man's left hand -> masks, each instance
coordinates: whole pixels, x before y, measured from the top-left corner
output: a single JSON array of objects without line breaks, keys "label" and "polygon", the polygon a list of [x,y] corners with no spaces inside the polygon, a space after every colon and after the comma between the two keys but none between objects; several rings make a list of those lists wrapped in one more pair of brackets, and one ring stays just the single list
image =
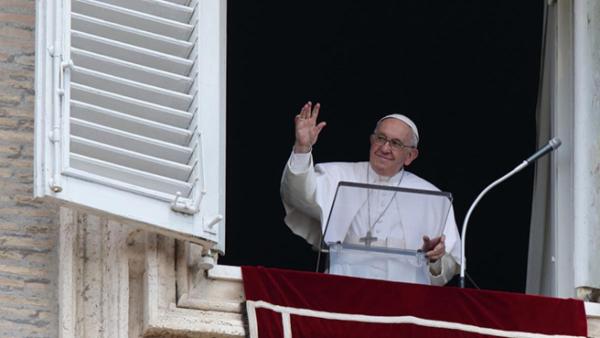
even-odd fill
[{"label": "man's left hand", "polygon": [[430,262],[434,262],[444,256],[445,252],[445,237],[443,234],[442,236],[433,238],[431,239],[427,236],[423,236],[423,244],[422,249],[425,253],[425,255],[429,258]]}]

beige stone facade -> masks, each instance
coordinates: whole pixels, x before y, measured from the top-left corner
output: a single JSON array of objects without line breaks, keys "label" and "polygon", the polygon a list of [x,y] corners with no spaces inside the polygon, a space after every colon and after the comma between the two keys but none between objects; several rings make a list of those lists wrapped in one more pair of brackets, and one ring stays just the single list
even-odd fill
[{"label": "beige stone facade", "polygon": [[239,268],[216,266],[207,274],[192,257],[199,257],[201,249],[194,245],[118,223],[106,218],[61,208],[59,246],[59,335],[64,338],[87,337],[222,337],[244,337],[247,331],[243,319],[243,292]]},{"label": "beige stone facade", "polygon": [[0,0],[0,215],[0,337],[56,337],[58,317],[57,288],[57,249],[58,209],[50,204],[33,200],[33,144],[34,90],[35,0]]}]

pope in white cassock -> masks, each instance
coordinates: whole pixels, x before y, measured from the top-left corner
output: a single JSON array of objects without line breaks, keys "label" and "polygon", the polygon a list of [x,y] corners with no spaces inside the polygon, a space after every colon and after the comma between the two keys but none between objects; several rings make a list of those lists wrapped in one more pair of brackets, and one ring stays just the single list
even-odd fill
[{"label": "pope in white cassock", "polygon": [[[368,162],[342,162],[313,164],[311,150],[326,122],[317,123],[320,105],[307,102],[295,118],[295,144],[291,155],[285,167],[281,184],[281,194],[286,213],[285,222],[294,233],[304,238],[315,247],[319,247],[339,183],[343,181],[440,192],[433,184],[403,169],[418,157],[419,134],[416,126],[408,117],[398,114],[387,115],[378,121],[370,140],[371,144]],[[440,217],[443,221],[436,231],[431,228],[434,224],[427,219],[443,213],[433,208],[421,207],[422,201],[411,203],[394,191],[376,190],[364,190],[367,194],[354,194],[356,210],[348,214],[348,221],[331,223],[326,234],[344,233],[344,243],[362,243],[368,246],[372,245],[422,249],[428,261],[424,271],[420,276],[412,270],[403,268],[393,259],[369,259],[366,268],[364,257],[348,256],[331,273],[363,277],[438,285],[445,285],[459,271],[460,249],[461,245],[452,207],[448,205],[449,211]],[[431,237],[423,234],[436,234]]]}]

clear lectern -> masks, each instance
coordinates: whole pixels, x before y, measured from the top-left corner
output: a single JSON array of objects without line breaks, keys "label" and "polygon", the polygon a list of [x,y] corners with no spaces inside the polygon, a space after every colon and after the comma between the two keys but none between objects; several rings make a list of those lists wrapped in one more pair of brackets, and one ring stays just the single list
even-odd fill
[{"label": "clear lectern", "polygon": [[326,269],[331,274],[425,284],[429,284],[428,262],[421,249],[424,235],[434,239],[442,234],[451,209],[452,197],[450,193],[437,191],[421,190],[340,181],[327,220],[320,252],[327,252]]}]

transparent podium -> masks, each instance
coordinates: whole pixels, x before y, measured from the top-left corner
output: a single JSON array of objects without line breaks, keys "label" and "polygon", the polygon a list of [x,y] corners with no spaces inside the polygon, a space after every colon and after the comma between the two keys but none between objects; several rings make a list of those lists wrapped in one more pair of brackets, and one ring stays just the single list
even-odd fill
[{"label": "transparent podium", "polygon": [[322,252],[327,253],[325,268],[328,273],[340,275],[414,283],[429,284],[428,269],[428,261],[422,249],[423,237],[427,236],[432,239],[441,236],[451,209],[452,197],[450,193],[437,191],[421,190],[347,182],[339,182],[322,238],[319,260]]}]

